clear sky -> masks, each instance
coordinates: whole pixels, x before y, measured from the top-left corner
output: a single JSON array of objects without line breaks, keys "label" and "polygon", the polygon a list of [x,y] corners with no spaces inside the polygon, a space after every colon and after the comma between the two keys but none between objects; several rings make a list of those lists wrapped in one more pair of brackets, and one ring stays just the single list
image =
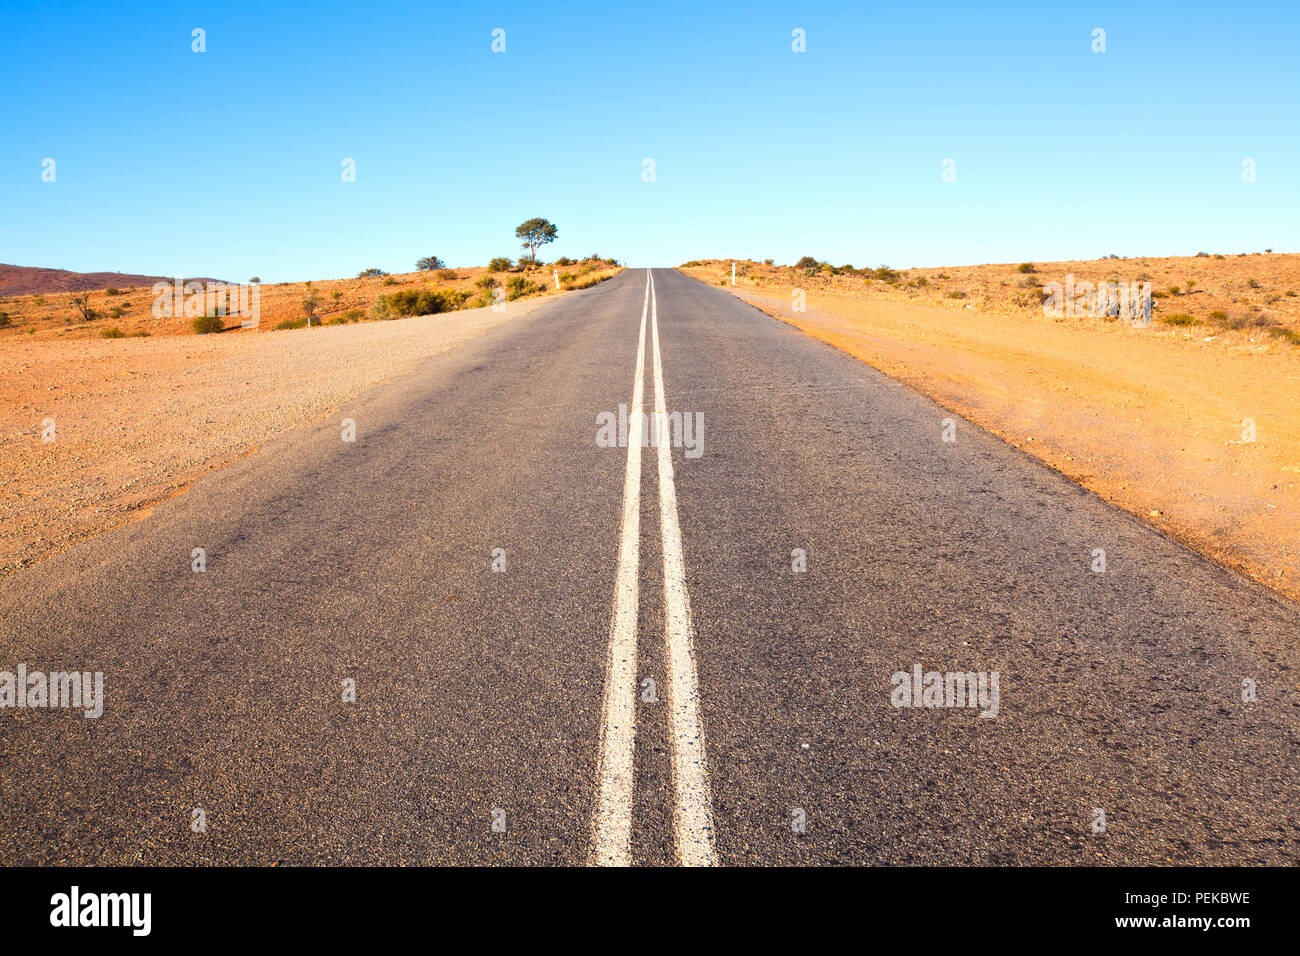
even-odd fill
[{"label": "clear sky", "polygon": [[[696,257],[825,258],[837,264],[915,266],[985,262],[1300,249],[1300,2],[1132,2],[727,4],[411,3],[19,3],[0,7],[0,262],[63,268],[285,281],[350,275],[367,266],[409,272],[424,254],[465,266],[520,252],[513,227],[533,215],[554,220],[560,235],[544,256],[610,254],[631,265],[674,265]],[[506,30],[506,52],[491,52],[493,28]],[[191,52],[194,28],[206,30],[206,53]],[[1094,28],[1105,29],[1105,53],[1092,52]],[[806,53],[791,50],[795,28],[806,32]],[[41,182],[45,158],[55,159],[55,182]],[[356,162],[356,182],[342,182],[342,162]],[[943,160],[955,160],[955,182],[942,182]],[[1244,159],[1255,160],[1256,182],[1241,179]],[[642,181],[646,158],[655,162],[655,182]]]}]

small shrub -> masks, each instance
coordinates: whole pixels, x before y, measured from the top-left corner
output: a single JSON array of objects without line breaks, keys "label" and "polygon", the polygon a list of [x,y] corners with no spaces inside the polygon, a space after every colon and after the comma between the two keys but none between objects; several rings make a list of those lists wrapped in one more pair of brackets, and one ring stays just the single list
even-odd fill
[{"label": "small shrub", "polygon": [[382,283],[383,286],[392,286],[397,284],[397,280],[391,277],[389,277],[384,279]]},{"label": "small shrub", "polygon": [[408,289],[380,297],[376,304],[376,314],[381,317],[429,315],[452,311],[460,307],[468,297],[467,293],[451,290]]},{"label": "small shrub", "polygon": [[795,268],[800,269],[817,269],[820,265],[820,261],[813,257],[809,256],[802,256],[795,264]]},{"label": "small shrub", "polygon": [[1253,289],[1257,289],[1260,288],[1260,285],[1255,278],[1250,278],[1247,283],[1248,286]]},{"label": "small shrub", "polygon": [[491,275],[484,275],[475,282],[476,287],[486,290],[489,290],[495,287],[497,283],[496,279]]},{"label": "small shrub", "polygon": [[520,275],[510,277],[507,283],[507,299],[512,301],[541,291],[544,287]]},{"label": "small shrub", "polygon": [[513,264],[512,260],[508,257],[494,257],[489,262],[487,267],[489,272],[497,272],[508,271],[512,268]]},{"label": "small shrub", "polygon": [[145,329],[141,328],[137,328],[131,335],[131,337],[150,337],[151,333]]},{"label": "small shrub", "polygon": [[1035,273],[1036,269],[1033,263],[1026,262],[1020,264],[1018,267],[1018,272],[1023,273]]},{"label": "small shrub", "polygon": [[123,308],[115,306],[109,312],[109,317],[114,319],[121,318],[124,314]]},{"label": "small shrub", "polygon": [[301,329],[307,327],[307,319],[304,317],[299,319],[286,319],[276,324],[273,328],[276,330],[282,330]]},{"label": "small shrub", "polygon": [[376,267],[372,267],[361,270],[358,274],[358,278],[373,277],[385,276],[389,274],[383,270]]},{"label": "small shrub", "polygon": [[947,293],[947,297],[953,299],[965,299],[968,295],[966,291],[958,290],[954,290]]},{"label": "small shrub", "polygon": [[1228,317],[1224,311],[1220,310],[1214,310],[1209,313],[1209,319],[1217,323],[1221,323],[1226,321]]},{"label": "small shrub", "polygon": [[37,295],[33,297],[33,303],[38,306],[44,306],[46,303],[46,299],[44,295]]},{"label": "small shrub", "polygon": [[1177,313],[1166,316],[1160,316],[1159,319],[1162,323],[1175,326],[1191,326],[1203,324],[1200,320],[1187,313]]},{"label": "small shrub", "polygon": [[126,293],[118,289],[114,287],[110,287],[105,290],[107,296],[118,296]]},{"label": "small shrub", "polygon": [[103,329],[100,334],[102,338],[109,339],[125,338],[125,334],[118,327],[114,326]]},{"label": "small shrub", "polygon": [[1293,345],[1300,346],[1300,333],[1293,329],[1282,327],[1274,327],[1269,330],[1272,336],[1283,339]]},{"label": "small shrub", "polygon": [[10,325],[12,321],[10,315],[6,312],[0,312],[0,329]]},{"label": "small shrub", "polygon": [[441,269],[437,271],[437,279],[445,281],[452,281],[458,279],[458,273],[453,269]]},{"label": "small shrub", "polygon": [[194,319],[191,325],[194,332],[199,335],[218,333],[224,331],[224,322],[221,317],[214,315],[207,315]]}]

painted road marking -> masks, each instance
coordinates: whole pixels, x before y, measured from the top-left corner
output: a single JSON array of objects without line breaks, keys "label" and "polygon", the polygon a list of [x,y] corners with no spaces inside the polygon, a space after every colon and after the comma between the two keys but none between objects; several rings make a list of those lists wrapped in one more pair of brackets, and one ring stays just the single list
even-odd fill
[{"label": "painted road marking", "polygon": [[593,862],[598,865],[629,866],[633,800],[637,647],[639,539],[642,428],[646,327],[651,288],[649,269],[640,327],[628,434],[621,537],[610,638],[601,733],[598,804],[594,824]]},{"label": "painted road marking", "polygon": [[665,635],[667,646],[667,683],[676,805],[674,815],[678,859],[685,865],[712,865],[716,864],[711,798],[708,780],[704,737],[699,715],[699,694],[693,644],[693,633],[678,518],[657,320],[657,300],[651,275],[650,290],[654,381],[660,511],[664,571]]}]

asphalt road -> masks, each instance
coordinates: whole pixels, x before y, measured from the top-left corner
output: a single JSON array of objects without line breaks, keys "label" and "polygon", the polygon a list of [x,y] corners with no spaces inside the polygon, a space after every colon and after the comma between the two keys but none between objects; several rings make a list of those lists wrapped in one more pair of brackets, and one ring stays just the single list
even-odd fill
[{"label": "asphalt road", "polygon": [[[104,715],[49,709],[0,709],[0,863],[24,863],[724,863],[950,864],[1293,863],[1300,859],[1300,614],[1295,606],[1175,544],[911,390],[715,289],[660,269],[637,270],[539,309],[358,398],[329,420],[283,437],[157,508],[148,519],[89,542],[0,583],[0,669],[102,671]],[[639,402],[704,425],[679,447],[607,447],[601,427]],[[966,707],[898,689],[915,669],[982,677],[985,696]],[[193,548],[205,549],[206,571],[192,571]],[[343,441],[343,418],[355,420],[355,441]]]}]

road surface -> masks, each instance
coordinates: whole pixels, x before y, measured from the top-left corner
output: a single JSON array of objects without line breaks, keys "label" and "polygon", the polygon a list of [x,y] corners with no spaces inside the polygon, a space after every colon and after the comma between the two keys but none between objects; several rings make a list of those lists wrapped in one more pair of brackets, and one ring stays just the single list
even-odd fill
[{"label": "road surface", "polygon": [[[633,270],[504,325],[201,481],[139,523],[95,539],[0,583],[0,669],[102,671],[104,715],[49,709],[0,709],[0,863],[940,864],[1297,863],[1300,826],[1300,617],[1295,606],[1175,544],[913,391],[727,295],[669,270]],[[662,411],[670,440],[640,446]],[[947,691],[984,689],[965,702]]]}]

